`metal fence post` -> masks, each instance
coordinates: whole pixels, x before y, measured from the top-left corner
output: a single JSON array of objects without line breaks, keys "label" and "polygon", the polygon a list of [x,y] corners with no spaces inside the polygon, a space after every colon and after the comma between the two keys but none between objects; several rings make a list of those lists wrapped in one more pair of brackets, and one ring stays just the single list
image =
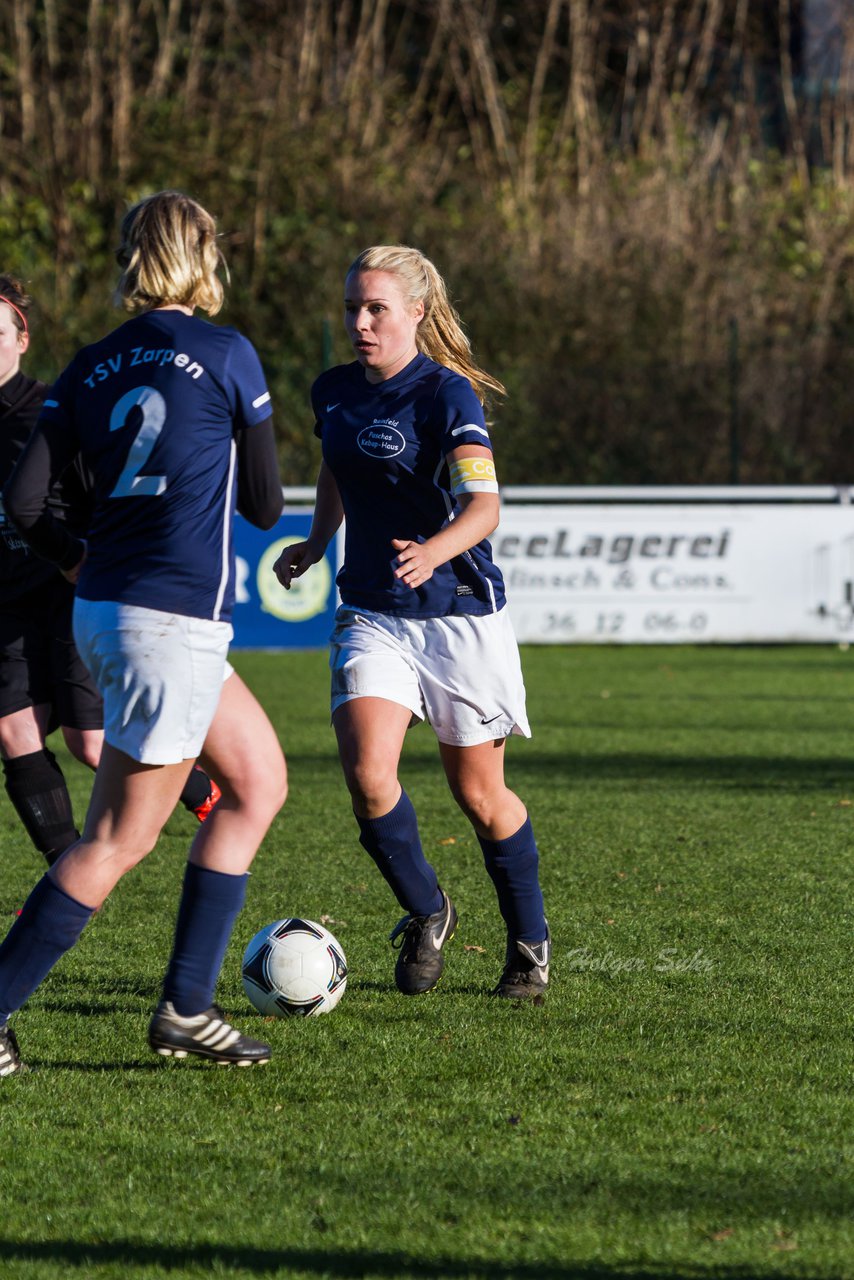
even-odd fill
[{"label": "metal fence post", "polygon": [[740,361],[738,320],[733,316],[729,323],[729,371],[730,393],[730,483],[735,485],[739,484],[740,460]]}]

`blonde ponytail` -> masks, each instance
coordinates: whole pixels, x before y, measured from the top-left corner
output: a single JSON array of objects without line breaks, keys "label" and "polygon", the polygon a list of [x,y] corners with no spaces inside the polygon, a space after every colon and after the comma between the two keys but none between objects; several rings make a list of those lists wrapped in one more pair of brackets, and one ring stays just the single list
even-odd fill
[{"label": "blonde ponytail", "polygon": [[464,332],[458,315],[450,301],[444,280],[432,262],[417,249],[402,245],[382,245],[368,248],[359,254],[347,272],[383,271],[397,276],[403,292],[413,307],[422,301],[424,308],[424,317],[418,326],[416,340],[419,351],[467,379],[483,404],[491,394],[505,395],[505,389],[499,381],[480,368],[473,359],[470,343]]}]

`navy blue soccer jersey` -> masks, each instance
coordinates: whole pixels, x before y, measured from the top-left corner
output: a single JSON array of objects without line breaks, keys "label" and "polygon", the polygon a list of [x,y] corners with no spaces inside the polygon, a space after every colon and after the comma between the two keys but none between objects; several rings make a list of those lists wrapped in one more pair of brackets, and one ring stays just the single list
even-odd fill
[{"label": "navy blue soccer jersey", "polygon": [[435,569],[431,579],[413,590],[394,576],[397,554],[391,540],[424,541],[439,531],[459,510],[451,489],[446,455],[463,444],[491,447],[481,405],[468,380],[419,353],[398,375],[379,383],[369,383],[359,362],[332,368],[319,377],[312,388],[312,402],[325,462],[337,483],[345,515],[345,559],[337,580],[342,603],[390,614],[423,618],[496,612],[505,602],[503,581],[486,540]]},{"label": "navy blue soccer jersey", "polygon": [[81,350],[61,375],[45,402],[41,418],[72,436],[95,478],[95,510],[88,533],[88,552],[76,589],[81,598],[97,601],[110,600],[204,619],[229,620],[234,598],[233,520],[236,500],[236,432],[270,418],[270,398],[257,354],[249,341],[232,328],[216,326],[176,310],[157,310],[129,320],[102,340]]}]

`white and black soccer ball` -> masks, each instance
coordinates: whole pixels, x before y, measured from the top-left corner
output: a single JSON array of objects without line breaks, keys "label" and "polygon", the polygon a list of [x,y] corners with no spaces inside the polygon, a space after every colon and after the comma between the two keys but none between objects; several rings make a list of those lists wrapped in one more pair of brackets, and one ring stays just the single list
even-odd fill
[{"label": "white and black soccer ball", "polygon": [[261,1014],[276,1016],[315,1016],[331,1011],[345,992],[348,970],[344,952],[336,938],[320,924],[300,918],[288,918],[273,922],[257,932],[245,949],[242,965],[243,988],[252,1003]]}]

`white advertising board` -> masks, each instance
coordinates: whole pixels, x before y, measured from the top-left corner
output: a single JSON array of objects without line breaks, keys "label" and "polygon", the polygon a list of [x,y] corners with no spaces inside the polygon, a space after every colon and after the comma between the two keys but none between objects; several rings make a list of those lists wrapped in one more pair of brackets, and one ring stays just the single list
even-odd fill
[{"label": "white advertising board", "polygon": [[500,526],[491,539],[495,558],[503,570],[517,638],[524,643],[568,643],[840,642],[854,635],[854,506],[828,503],[754,504],[621,504],[503,505]]}]

